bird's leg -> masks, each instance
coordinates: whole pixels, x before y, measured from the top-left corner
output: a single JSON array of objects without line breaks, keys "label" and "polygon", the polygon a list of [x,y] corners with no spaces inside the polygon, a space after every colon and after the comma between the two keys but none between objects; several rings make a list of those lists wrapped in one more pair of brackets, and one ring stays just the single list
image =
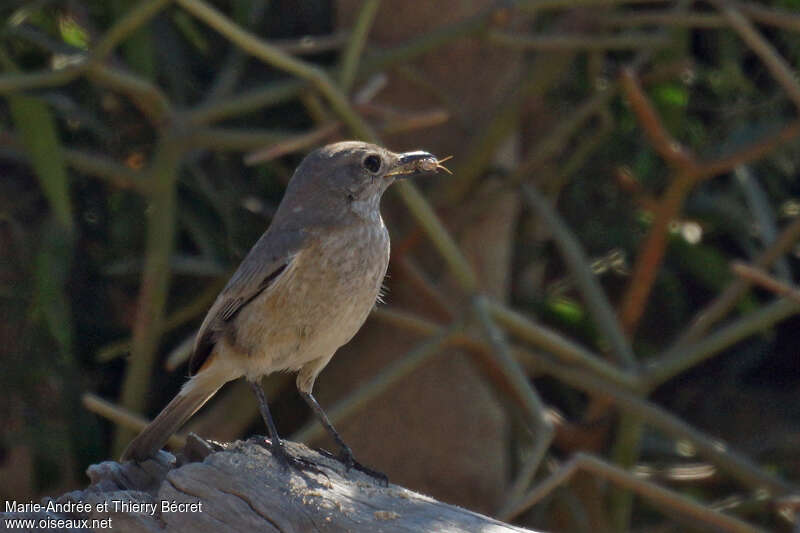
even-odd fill
[{"label": "bird's leg", "polygon": [[312,394],[307,392],[300,391],[301,396],[312,409],[319,420],[325,429],[334,440],[340,449],[339,459],[349,470],[355,463],[352,451],[346,444],[331,423],[326,414]]},{"label": "bird's leg", "polygon": [[345,465],[347,470],[354,468],[380,481],[382,485],[388,486],[388,479],[386,475],[380,472],[371,469],[362,465],[355,460],[351,449],[343,440],[332,424],[324,411],[311,393],[300,390],[300,394],[313,411],[325,429],[340,448],[340,452],[338,459]]},{"label": "bird's leg", "polygon": [[260,413],[268,429],[271,443],[271,450],[274,457],[284,468],[288,468],[288,461],[284,447],[278,434],[277,429],[271,415],[261,384],[248,380],[248,382],[257,399]]}]

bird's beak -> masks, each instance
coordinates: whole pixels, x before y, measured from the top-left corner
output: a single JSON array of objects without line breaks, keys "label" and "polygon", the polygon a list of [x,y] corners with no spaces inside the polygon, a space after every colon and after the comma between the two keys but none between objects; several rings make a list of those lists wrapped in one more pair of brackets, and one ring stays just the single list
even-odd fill
[{"label": "bird's beak", "polygon": [[423,151],[414,151],[399,154],[394,165],[385,175],[387,177],[391,176],[397,179],[401,179],[418,175],[434,173],[440,168],[447,170],[442,167],[439,160],[433,154]]}]

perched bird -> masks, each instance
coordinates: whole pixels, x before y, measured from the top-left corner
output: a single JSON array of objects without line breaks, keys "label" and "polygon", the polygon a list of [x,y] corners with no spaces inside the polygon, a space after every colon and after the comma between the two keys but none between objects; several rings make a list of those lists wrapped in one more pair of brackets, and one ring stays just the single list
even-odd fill
[{"label": "perched bird", "polygon": [[445,170],[435,156],[423,151],[394,153],[376,145],[360,142],[341,142],[320,148],[308,155],[297,168],[269,228],[254,245],[209,310],[197,334],[189,367],[191,377],[168,405],[128,446],[121,459],[141,461],[154,455],[177,430],[227,382],[244,376],[256,395],[262,416],[268,428],[273,455],[285,465],[287,458],[260,385],[260,377],[279,371],[297,371],[296,388],[340,448],[340,459],[349,467],[355,464],[351,450],[341,438],[312,394],[315,379],[340,346],[348,342],[361,327],[376,302],[389,261],[390,239],[379,210],[381,196],[396,179]]}]

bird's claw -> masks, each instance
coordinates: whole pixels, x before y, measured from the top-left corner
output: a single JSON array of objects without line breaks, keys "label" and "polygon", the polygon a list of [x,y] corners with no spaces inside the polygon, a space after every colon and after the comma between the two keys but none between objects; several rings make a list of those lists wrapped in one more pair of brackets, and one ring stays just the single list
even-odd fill
[{"label": "bird's claw", "polygon": [[388,487],[388,477],[383,473],[365,466],[356,461],[353,456],[352,452],[349,447],[343,446],[337,458],[345,467],[347,473],[352,469],[359,471],[375,479],[382,487]]},{"label": "bird's claw", "polygon": [[282,471],[285,473],[289,472],[290,467],[298,471],[312,471],[318,473],[323,473],[313,462],[303,458],[295,456],[287,451],[282,441],[273,442],[271,439],[260,437],[255,439],[255,442],[269,451],[273,457],[278,463]]},{"label": "bird's claw", "polygon": [[383,473],[365,466],[353,460],[352,468],[361,472],[375,479],[378,484],[382,487],[387,488],[389,483],[387,475]]},{"label": "bird's claw", "polygon": [[347,472],[357,464],[349,447],[343,446],[340,451],[336,459],[341,462],[345,467]]}]

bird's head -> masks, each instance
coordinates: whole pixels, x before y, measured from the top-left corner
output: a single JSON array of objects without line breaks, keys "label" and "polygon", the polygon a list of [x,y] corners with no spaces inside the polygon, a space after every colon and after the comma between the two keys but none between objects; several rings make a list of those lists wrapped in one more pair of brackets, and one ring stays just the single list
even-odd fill
[{"label": "bird's head", "polygon": [[376,145],[357,141],[348,141],[328,145],[311,152],[299,165],[290,182],[279,210],[279,215],[298,214],[313,210],[305,216],[335,220],[345,220],[351,216],[378,219],[380,199],[387,188],[398,179],[436,173],[438,169],[445,169],[434,155],[423,151],[396,153]]}]

